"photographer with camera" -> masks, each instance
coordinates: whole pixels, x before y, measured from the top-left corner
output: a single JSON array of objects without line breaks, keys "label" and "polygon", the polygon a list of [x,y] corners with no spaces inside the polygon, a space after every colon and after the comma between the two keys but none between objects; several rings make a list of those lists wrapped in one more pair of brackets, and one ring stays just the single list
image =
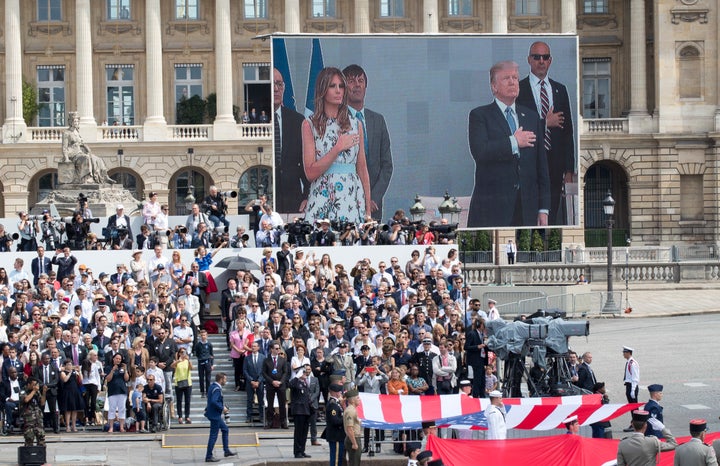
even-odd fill
[{"label": "photographer with camera", "polygon": [[268,221],[264,220],[261,223],[260,228],[256,234],[256,247],[279,247],[280,245],[281,230],[273,228],[272,224]]},{"label": "photographer with camera", "polygon": [[378,223],[370,216],[365,216],[365,222],[360,226],[359,233],[359,239],[361,245],[374,245],[377,243],[378,235]]},{"label": "photographer with camera", "polygon": [[342,246],[351,246],[357,243],[360,239],[360,235],[355,224],[349,222],[345,222],[340,225],[340,232],[339,241]]},{"label": "photographer with camera", "polygon": [[379,236],[380,240],[379,239],[378,244],[389,245],[403,245],[407,243],[407,231],[403,230],[403,224],[399,221],[392,221],[390,227],[382,231]]},{"label": "photographer with camera", "polygon": [[236,232],[238,233],[231,238],[229,243],[231,248],[240,249],[247,247],[247,242],[250,236],[245,233],[246,229],[242,226],[238,226]]},{"label": "photographer with camera", "polygon": [[20,211],[18,215],[20,219],[17,226],[20,237],[20,242],[17,248],[17,251],[29,252],[36,250],[37,246],[36,236],[39,229],[39,223],[37,217],[33,216],[31,217],[28,213]]},{"label": "photographer with camera", "polygon": [[84,250],[87,237],[90,230],[90,223],[99,221],[99,219],[85,219],[83,216],[81,211],[75,211],[72,217],[71,222],[66,224],[65,229],[67,236],[67,243],[72,250]]},{"label": "photographer with camera", "polygon": [[10,251],[10,248],[15,238],[16,240],[20,236],[16,233],[13,235],[8,234],[5,229],[4,225],[0,224],[0,252],[6,252]]},{"label": "photographer with camera", "polygon": [[41,240],[47,250],[56,250],[60,242],[61,236],[65,228],[64,224],[55,220],[50,214],[48,210],[43,210],[42,215],[43,220],[38,227],[41,234]]},{"label": "photographer with camera", "polygon": [[216,228],[222,224],[227,228],[229,228],[230,222],[226,219],[227,209],[228,207],[226,201],[225,203],[226,196],[237,197],[237,192],[234,191],[219,193],[217,187],[212,184],[209,189],[209,195],[205,197],[202,205],[206,215]]},{"label": "photographer with camera", "polygon": [[120,238],[123,236],[127,239],[132,237],[132,233],[130,217],[124,213],[124,207],[121,203],[116,206],[116,213],[108,218],[106,239],[111,239],[111,249],[117,250],[122,249],[132,249],[132,240],[130,240],[130,247],[125,247],[127,243]]},{"label": "photographer with camera", "polygon": [[179,225],[174,228],[170,246],[175,249],[187,249],[191,248],[191,235],[188,234],[188,230],[184,225]]},{"label": "photographer with camera", "polygon": [[188,234],[191,238],[195,236],[197,228],[200,224],[204,224],[207,226],[210,222],[208,216],[200,211],[200,206],[197,204],[193,204],[191,208],[191,212],[186,219],[185,226],[187,230]]}]

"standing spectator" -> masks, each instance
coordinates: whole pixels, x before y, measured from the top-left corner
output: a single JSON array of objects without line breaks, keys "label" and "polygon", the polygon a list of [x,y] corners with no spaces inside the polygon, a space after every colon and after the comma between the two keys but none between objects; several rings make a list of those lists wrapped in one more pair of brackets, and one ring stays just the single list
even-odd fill
[{"label": "standing spectator", "polygon": [[22,378],[18,376],[18,372],[14,367],[10,367],[8,371],[8,378],[2,381],[0,385],[0,396],[5,412],[5,423],[3,427],[3,435],[12,434],[13,424],[13,412],[16,407],[18,407],[21,401],[21,392],[25,385]]},{"label": "standing spectator", "polygon": [[163,386],[165,390],[165,396],[168,400],[173,398],[172,391],[172,382],[173,370],[172,366],[177,350],[175,343],[171,338],[168,338],[168,330],[164,327],[160,327],[157,332],[157,338],[154,344],[152,353],[158,360],[157,367],[163,371],[164,381]]},{"label": "standing spectator", "polygon": [[80,392],[80,387],[82,380],[78,367],[74,365],[72,360],[68,358],[65,361],[64,369],[60,372],[61,388],[61,395],[63,400],[63,404],[65,412],[65,420],[66,432],[77,432],[76,424],[78,412],[83,412],[85,409],[84,401]]},{"label": "standing spectator", "polygon": [[64,279],[70,275],[74,274],[74,268],[77,263],[77,258],[71,255],[71,249],[66,245],[62,250],[62,256],[59,255],[59,251],[56,251],[56,253],[52,260],[52,264],[58,266],[56,277],[58,282],[62,283]]},{"label": "standing spectator", "polygon": [[[372,364],[364,369],[356,378],[356,386],[363,389],[365,393],[381,394],[381,389],[388,383],[388,376],[379,369],[380,359],[377,355],[372,358]],[[375,443],[374,447],[376,452],[379,453],[381,448],[379,442],[384,440],[384,430],[375,429],[374,436]],[[365,427],[364,434],[363,453],[367,453],[374,446],[370,444],[370,429]]]},{"label": "standing spectator", "polygon": [[[456,383],[455,373],[457,368],[457,359],[448,352],[454,349],[452,340],[448,340],[439,344],[440,355],[432,359],[433,383],[436,394],[453,394]],[[478,377],[483,377],[483,372],[478,372]]]},{"label": "standing spectator", "polygon": [[[601,421],[591,424],[592,434],[592,438],[605,438],[605,429],[611,426],[609,421]],[[594,385],[592,390],[593,394],[601,394],[601,404],[609,404],[609,398],[606,393],[605,384],[604,382],[599,382]]]},{"label": "standing spectator", "polygon": [[311,456],[305,453],[310,417],[314,409],[311,405],[310,391],[308,385],[309,363],[307,372],[304,367],[300,367],[295,373],[295,377],[290,380],[291,403],[290,408],[294,418],[294,429],[293,452],[295,458],[308,458]]},{"label": "standing spectator", "polygon": [[346,436],[345,441],[345,448],[348,458],[347,466],[359,466],[361,461],[361,454],[360,443],[362,428],[357,412],[357,407],[359,404],[359,394],[356,388],[346,392],[345,397],[347,401],[347,406],[343,414],[343,423]]},{"label": "standing spectator", "polygon": [[[422,348],[418,348],[418,350],[410,361],[418,367],[419,375],[423,380],[432,382],[433,374],[433,366],[432,359],[436,357],[436,354],[430,351],[432,344],[432,339],[426,336],[422,341]],[[425,392],[425,394],[431,395],[435,394],[434,387],[430,385]]]},{"label": "standing spectator", "polygon": [[[192,385],[191,372],[193,367],[188,354],[184,348],[179,348],[175,359],[171,366],[174,370],[174,380],[176,399],[176,413],[180,424],[186,423],[191,425],[190,412],[190,406],[192,391]],[[185,418],[183,420],[183,405],[184,407]]]},{"label": "standing spectator", "polygon": [[222,390],[227,381],[226,373],[220,372],[216,374],[215,381],[208,390],[207,404],[205,411],[205,416],[210,422],[210,432],[205,459],[205,462],[218,462],[221,460],[213,456],[213,451],[218,435],[218,431],[222,431],[222,437],[224,457],[232,457],[237,455],[237,453],[229,449],[229,430],[223,418],[229,411],[224,403]]},{"label": "standing spectator", "polygon": [[231,345],[230,356],[233,362],[234,374],[235,391],[240,391],[246,388],[243,378],[243,365],[245,356],[249,348],[247,346],[247,338],[250,333],[249,331],[245,329],[245,320],[239,317],[235,322],[235,329],[230,332],[230,347]]},{"label": "standing spectator", "polygon": [[83,385],[85,389],[84,393],[86,425],[96,425],[96,412],[97,396],[98,392],[102,386],[103,370],[103,366],[98,359],[98,351],[93,349],[88,352],[88,357],[83,361],[82,366]]},{"label": "standing spectator", "polygon": [[211,382],[211,374],[214,367],[214,356],[213,345],[208,339],[208,335],[207,330],[203,329],[200,332],[200,338],[194,346],[193,353],[197,358],[198,362],[198,373],[201,393],[201,397],[205,398],[206,394]]},{"label": "standing spectator", "polygon": [[[155,192],[150,192],[148,196],[148,201],[144,204],[142,212],[143,218],[145,224],[151,227],[154,225],[156,217],[161,213],[161,206],[158,201],[158,194]],[[138,244],[139,248],[142,245]]]},{"label": "standing spectator", "polygon": [[286,410],[286,396],[285,394],[286,384],[289,378],[288,369],[286,358],[278,355],[280,351],[280,343],[274,340],[272,343],[270,356],[265,359],[263,366],[263,375],[265,382],[267,405],[265,424],[265,429],[272,428],[272,419],[274,411],[274,402],[276,395],[278,399],[280,421],[283,429],[288,429]]},{"label": "standing spectator", "polygon": [[[634,359],[633,354],[634,349],[623,345],[623,356],[626,360],[623,382],[624,382],[626,397],[628,403],[637,403],[638,399],[639,377],[639,366],[636,360]],[[632,424],[631,426],[622,430],[625,432],[631,432],[634,430]]]},{"label": "standing spectator", "polygon": [[129,379],[129,375],[126,364],[123,361],[123,357],[121,353],[115,353],[112,359],[112,363],[105,369],[105,381],[107,385],[107,397],[106,402],[109,406],[108,415],[108,433],[114,432],[114,421],[118,418],[120,431],[125,433],[126,402],[128,394],[127,391],[127,383]]},{"label": "standing spectator", "polygon": [[505,249],[506,249],[506,253],[508,262],[508,264],[514,264],[515,262],[515,258],[517,250],[516,246],[512,239],[509,239]]},{"label": "standing spectator", "polygon": [[595,375],[591,368],[592,358],[592,354],[589,352],[585,352],[582,356],[583,361],[577,368],[577,374],[578,378],[577,385],[584,389],[591,391],[597,382]]},{"label": "standing spectator", "polygon": [[243,373],[246,385],[247,399],[247,419],[250,420],[253,418],[253,413],[254,397],[257,397],[260,414],[260,418],[264,420],[264,382],[262,374],[263,367],[266,357],[260,353],[260,346],[261,342],[256,340],[252,344],[252,353],[246,357],[243,366]]},{"label": "standing spectator", "polygon": [[507,429],[505,421],[506,410],[502,402],[502,393],[496,390],[488,394],[490,399],[491,404],[486,408],[484,413],[487,420],[488,428],[486,436],[486,440],[503,440],[507,438]]}]

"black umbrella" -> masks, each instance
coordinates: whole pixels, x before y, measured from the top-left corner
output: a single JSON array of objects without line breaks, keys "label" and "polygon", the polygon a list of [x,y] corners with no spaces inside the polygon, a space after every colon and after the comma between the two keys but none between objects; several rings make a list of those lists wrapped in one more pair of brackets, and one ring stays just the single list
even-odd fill
[{"label": "black umbrella", "polygon": [[216,267],[234,271],[239,270],[253,271],[254,270],[260,271],[259,264],[248,258],[240,256],[230,256],[232,257],[227,257],[219,261],[215,266]]}]

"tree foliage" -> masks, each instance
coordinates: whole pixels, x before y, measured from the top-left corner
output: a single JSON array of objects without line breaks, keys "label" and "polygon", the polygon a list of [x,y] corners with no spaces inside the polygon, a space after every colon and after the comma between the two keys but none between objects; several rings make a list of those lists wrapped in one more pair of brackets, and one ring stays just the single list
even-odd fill
[{"label": "tree foliage", "polygon": [[23,79],[22,88],[22,104],[23,118],[27,126],[33,126],[34,121],[42,105],[38,103],[38,94],[36,88],[25,79]]}]

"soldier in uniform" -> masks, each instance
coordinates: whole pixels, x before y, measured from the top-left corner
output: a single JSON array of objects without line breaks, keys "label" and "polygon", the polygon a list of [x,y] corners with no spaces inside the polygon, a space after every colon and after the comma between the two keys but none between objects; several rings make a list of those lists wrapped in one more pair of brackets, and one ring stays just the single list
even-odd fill
[{"label": "soldier in uniform", "polygon": [[355,368],[352,356],[348,352],[348,344],[343,341],[338,346],[337,352],[330,358],[334,370],[344,370],[346,378],[344,385],[344,390],[349,390],[354,387],[354,380],[351,374],[355,374]]},{"label": "soldier in uniform", "polygon": [[[659,457],[659,453],[676,449],[677,443],[673,435],[660,421],[655,418],[650,418],[650,414],[644,410],[637,410],[632,412],[632,420],[631,424],[634,430],[632,434],[622,439],[618,446],[617,459],[617,466],[655,466]],[[646,437],[645,432],[649,423],[655,429],[661,430],[667,442],[662,442],[656,437],[652,436]]]},{"label": "soldier in uniform", "polygon": [[714,448],[704,444],[707,428],[706,420],[702,419],[695,419],[690,421],[689,427],[691,438],[688,442],[678,446],[675,452],[674,462],[674,466],[709,466],[718,465]]},{"label": "soldier in uniform", "polygon": [[45,402],[47,386],[43,386],[41,390],[37,379],[30,377],[25,388],[21,393],[21,403],[20,410],[24,421],[23,430],[25,442],[25,446],[33,446],[34,441],[40,446],[45,446],[45,435],[43,423],[43,409]]},{"label": "soldier in uniform", "polygon": [[[644,410],[649,412],[651,417],[657,419],[662,423],[664,422],[663,415],[663,407],[658,403],[662,400],[663,394],[663,386],[659,384],[650,384],[648,388],[650,399],[644,406]],[[664,438],[661,431],[655,429],[648,425],[645,435],[648,436],[653,435],[661,439]]]},{"label": "soldier in uniform", "polygon": [[[313,411],[311,404],[310,392],[308,386],[308,373],[311,371],[306,371],[304,366],[297,370],[296,377],[290,380],[289,384],[290,388],[291,401],[290,405],[291,411],[294,417],[294,432],[293,453],[295,458],[310,458],[311,456],[305,453],[305,449],[307,440],[310,418]],[[308,369],[310,368],[308,363]]]},{"label": "soldier in uniform", "polygon": [[359,404],[359,394],[357,389],[353,389],[345,393],[347,405],[343,415],[344,430],[346,435],[345,442],[345,448],[348,457],[347,466],[359,466],[361,462],[361,456],[362,452],[360,447],[360,443],[362,435],[362,427],[357,412],[357,407]]},{"label": "soldier in uniform", "polygon": [[328,401],[326,405],[326,423],[325,438],[329,444],[330,456],[329,466],[341,466],[344,456],[344,441],[346,436],[343,426],[343,409],[341,403],[341,394],[343,387],[341,384],[334,383],[329,386],[329,394]]},{"label": "soldier in uniform", "polygon": [[[425,394],[426,395],[431,395],[435,394],[432,382],[433,373],[432,364],[432,359],[437,355],[430,351],[433,342],[431,338],[424,338],[422,342],[423,349],[419,348],[412,357],[411,362],[417,365],[419,370],[419,376],[423,378],[428,383],[429,387]],[[484,377],[481,372],[481,377]]]}]

